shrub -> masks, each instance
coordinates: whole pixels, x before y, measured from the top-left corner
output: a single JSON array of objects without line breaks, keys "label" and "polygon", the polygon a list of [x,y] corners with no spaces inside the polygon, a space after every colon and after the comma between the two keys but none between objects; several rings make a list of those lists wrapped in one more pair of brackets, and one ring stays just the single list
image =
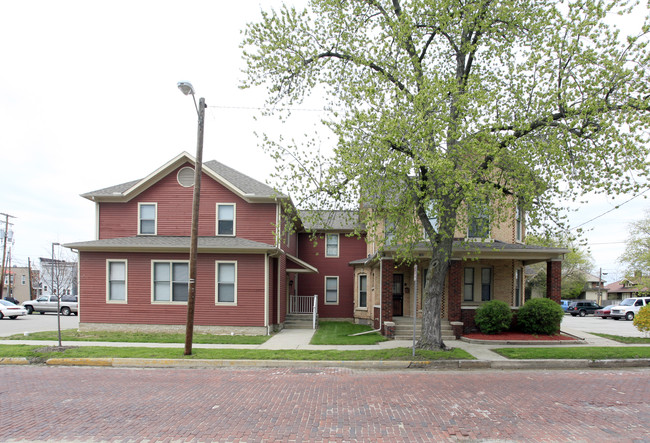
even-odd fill
[{"label": "shrub", "polygon": [[524,332],[535,334],[552,335],[558,333],[560,329],[560,325],[564,314],[562,307],[557,303],[547,298],[536,298],[528,301],[520,308],[517,317],[517,322],[521,330]]},{"label": "shrub", "polygon": [[512,313],[508,304],[502,301],[494,300],[486,303],[477,309],[475,317],[475,322],[481,332],[487,334],[495,334],[509,329],[512,321]]},{"label": "shrub", "polygon": [[633,322],[634,326],[641,332],[645,332],[646,334],[650,332],[650,305],[646,305],[640,309],[638,313],[634,316]]}]

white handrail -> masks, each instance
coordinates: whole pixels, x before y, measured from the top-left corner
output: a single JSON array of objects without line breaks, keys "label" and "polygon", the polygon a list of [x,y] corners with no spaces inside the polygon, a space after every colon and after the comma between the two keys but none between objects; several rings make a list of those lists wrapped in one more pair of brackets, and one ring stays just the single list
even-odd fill
[{"label": "white handrail", "polygon": [[316,329],[317,324],[318,308],[318,297],[316,293],[314,296],[313,315],[313,329]]}]

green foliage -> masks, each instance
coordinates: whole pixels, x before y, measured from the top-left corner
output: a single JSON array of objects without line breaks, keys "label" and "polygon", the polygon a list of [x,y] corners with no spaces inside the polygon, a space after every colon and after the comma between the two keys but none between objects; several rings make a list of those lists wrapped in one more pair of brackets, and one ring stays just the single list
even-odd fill
[{"label": "green foliage", "polygon": [[650,331],[650,305],[645,305],[647,306],[642,307],[639,311],[635,316],[633,320],[633,324],[638,330],[642,332],[649,333]]},{"label": "green foliage", "polygon": [[517,317],[517,323],[519,328],[524,332],[536,334],[553,335],[559,331],[564,312],[561,306],[557,303],[547,298],[536,298],[528,301],[519,309]]},{"label": "green foliage", "polygon": [[626,242],[626,248],[623,254],[618,260],[626,265],[630,275],[640,272],[645,275],[650,275],[650,211],[646,211],[645,218],[635,222],[630,225],[630,231],[629,236]]},{"label": "green foliage", "polygon": [[563,347],[558,346],[550,348],[504,348],[494,349],[494,352],[511,359],[579,359],[598,360],[629,359],[650,358],[650,347],[587,347],[583,346],[577,347]]},{"label": "green foliage", "polygon": [[502,301],[497,300],[493,300],[483,304],[477,309],[475,317],[475,322],[482,333],[489,334],[494,334],[508,330],[510,327],[512,319],[512,312],[508,304]]}]

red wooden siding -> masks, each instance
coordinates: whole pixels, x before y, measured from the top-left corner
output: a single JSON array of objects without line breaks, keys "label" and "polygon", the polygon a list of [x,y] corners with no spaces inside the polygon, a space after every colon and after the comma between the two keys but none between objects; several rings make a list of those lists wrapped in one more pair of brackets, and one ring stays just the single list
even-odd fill
[{"label": "red wooden siding", "polygon": [[[325,237],[319,236],[316,246],[310,239],[308,234],[300,234],[298,240],[298,254],[299,258],[318,268],[319,274],[301,274],[297,277],[298,282],[297,291],[299,295],[309,295],[318,294],[319,302],[319,316],[327,318],[352,318],[354,310],[354,271],[349,262],[366,257],[366,248],[365,237],[348,237],[342,233],[339,237],[339,258],[325,257]],[[335,305],[324,304],[325,288],[325,276],[339,276],[339,303]]]},{"label": "red wooden siding", "polygon": [[[157,235],[166,236],[190,236],[192,199],[193,187],[185,188],[178,183],[176,176],[179,168],[127,203],[100,203],[99,216],[99,239],[134,236],[138,234],[138,203],[157,203]],[[216,236],[216,203],[236,203],[236,236],[269,244],[275,244],[276,203],[248,203],[228,189],[208,176],[204,172],[202,176],[199,223],[199,236]]]},{"label": "red wooden siding", "polygon": [[[188,254],[97,253],[90,252],[80,252],[80,291],[82,302],[80,313],[80,321],[84,323],[151,324],[182,325],[186,323],[187,305],[154,304],[151,300],[151,261],[156,260],[187,261]],[[197,290],[195,310],[195,325],[244,326],[264,326],[264,265],[265,255],[227,254],[200,254],[197,265]],[[215,264],[216,260],[228,260],[237,261],[237,306],[215,306]],[[106,260],[127,260],[128,278],[127,294],[128,304],[106,303]]]}]

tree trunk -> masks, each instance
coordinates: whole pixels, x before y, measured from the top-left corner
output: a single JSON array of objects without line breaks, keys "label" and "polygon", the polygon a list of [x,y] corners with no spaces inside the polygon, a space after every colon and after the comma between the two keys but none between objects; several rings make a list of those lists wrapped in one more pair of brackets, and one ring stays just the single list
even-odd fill
[{"label": "tree trunk", "polygon": [[442,340],[441,327],[442,299],[444,295],[444,288],[446,279],[453,240],[449,239],[444,241],[435,248],[432,248],[432,258],[429,265],[424,289],[423,314],[421,337],[417,345],[417,348],[433,350],[443,350],[447,348]]}]

